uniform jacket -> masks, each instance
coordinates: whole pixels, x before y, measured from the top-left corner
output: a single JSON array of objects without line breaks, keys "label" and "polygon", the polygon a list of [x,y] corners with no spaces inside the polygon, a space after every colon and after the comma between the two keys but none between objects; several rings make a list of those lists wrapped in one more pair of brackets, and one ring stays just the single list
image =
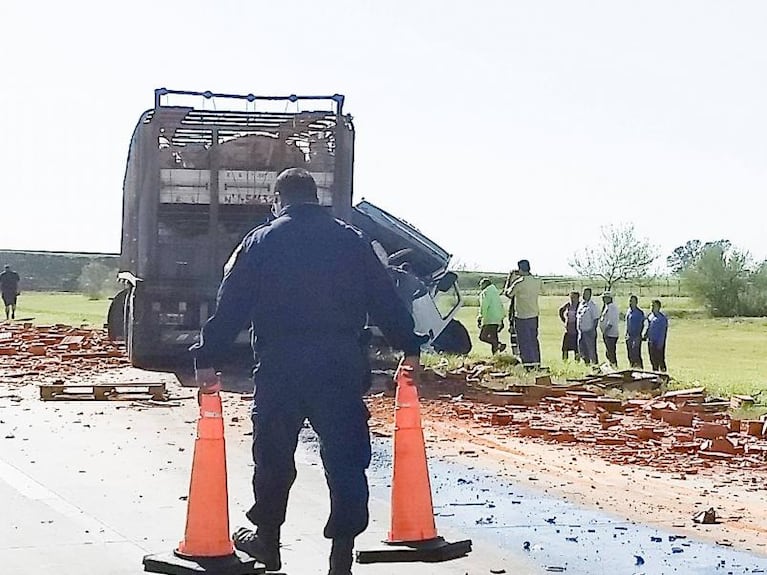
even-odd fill
[{"label": "uniform jacket", "polygon": [[289,349],[294,354],[304,347],[334,340],[359,340],[370,316],[383,333],[390,345],[410,355],[418,354],[422,337],[415,336],[413,319],[396,293],[391,279],[370,245],[356,229],[334,218],[318,204],[298,204],[284,208],[276,219],[249,232],[232,254],[224,269],[224,277],[218,290],[216,312],[202,328],[199,343],[192,347],[198,367],[217,367],[227,349],[245,326],[250,323],[253,351]]}]

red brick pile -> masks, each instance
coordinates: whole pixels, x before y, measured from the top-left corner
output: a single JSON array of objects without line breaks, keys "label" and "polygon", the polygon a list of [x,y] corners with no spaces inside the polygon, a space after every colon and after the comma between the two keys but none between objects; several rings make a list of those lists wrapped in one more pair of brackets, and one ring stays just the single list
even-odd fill
[{"label": "red brick pile", "polygon": [[46,326],[35,326],[29,323],[21,324],[0,324],[0,373],[6,377],[33,376],[49,378],[54,375],[60,377],[81,374],[85,371],[96,371],[125,366],[128,362],[123,347],[108,340],[105,330],[83,329],[61,324]]},{"label": "red brick pile", "polygon": [[[706,411],[715,403],[702,401],[702,390],[696,388],[692,393],[672,392],[660,398],[622,400],[601,396],[585,390],[552,391],[553,396],[545,396],[533,404],[518,400],[517,394],[498,394],[489,402],[467,401],[462,397],[447,401],[424,401],[429,417],[461,419],[514,436],[536,438],[545,442],[573,443],[596,451],[607,460],[621,464],[641,464],[674,472],[693,473],[718,461],[735,468],[767,468],[767,421],[741,421],[732,419],[727,413]],[[510,401],[505,405],[498,405],[504,401]]]}]

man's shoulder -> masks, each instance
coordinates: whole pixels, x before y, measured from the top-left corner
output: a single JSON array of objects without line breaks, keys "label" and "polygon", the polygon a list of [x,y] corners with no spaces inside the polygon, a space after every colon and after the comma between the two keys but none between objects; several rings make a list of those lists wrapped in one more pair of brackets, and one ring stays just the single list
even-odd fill
[{"label": "man's shoulder", "polygon": [[248,245],[255,243],[257,243],[274,228],[274,224],[279,218],[274,219],[276,220],[268,220],[250,230],[245,236],[242,243]]}]

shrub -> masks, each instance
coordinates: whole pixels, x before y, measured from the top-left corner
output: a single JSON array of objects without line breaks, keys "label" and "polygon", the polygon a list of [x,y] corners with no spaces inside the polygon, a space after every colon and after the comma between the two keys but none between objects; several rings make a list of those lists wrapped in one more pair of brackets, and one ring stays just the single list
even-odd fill
[{"label": "shrub", "polygon": [[83,267],[80,275],[78,279],[78,284],[80,289],[89,299],[94,300],[102,298],[105,293],[114,293],[116,290],[116,270],[98,262],[91,262]]},{"label": "shrub", "polygon": [[756,270],[749,269],[748,255],[735,249],[729,249],[720,245],[712,245],[705,249],[693,265],[684,274],[690,290],[696,298],[700,299],[714,317],[755,316],[767,315],[767,267],[764,263]]}]

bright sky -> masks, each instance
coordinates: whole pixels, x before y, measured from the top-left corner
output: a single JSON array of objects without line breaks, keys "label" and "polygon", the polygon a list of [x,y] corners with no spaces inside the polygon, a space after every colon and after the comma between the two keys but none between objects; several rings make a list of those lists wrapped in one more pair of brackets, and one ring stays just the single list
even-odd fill
[{"label": "bright sky", "polygon": [[357,200],[363,197],[413,223],[463,262],[487,271],[511,269],[519,258],[529,258],[537,273],[570,273],[567,261],[574,250],[597,240],[600,224],[629,222],[658,245],[663,256],[689,239],[727,239],[761,259],[767,257],[765,218],[767,171],[767,5],[764,1],[661,0],[417,1],[413,0],[229,1],[34,2],[5,0],[0,47],[3,85],[0,95],[1,249],[119,251],[122,179],[131,134],[142,111],[152,107],[154,87],[247,94],[345,94],[357,131],[355,186]]}]

